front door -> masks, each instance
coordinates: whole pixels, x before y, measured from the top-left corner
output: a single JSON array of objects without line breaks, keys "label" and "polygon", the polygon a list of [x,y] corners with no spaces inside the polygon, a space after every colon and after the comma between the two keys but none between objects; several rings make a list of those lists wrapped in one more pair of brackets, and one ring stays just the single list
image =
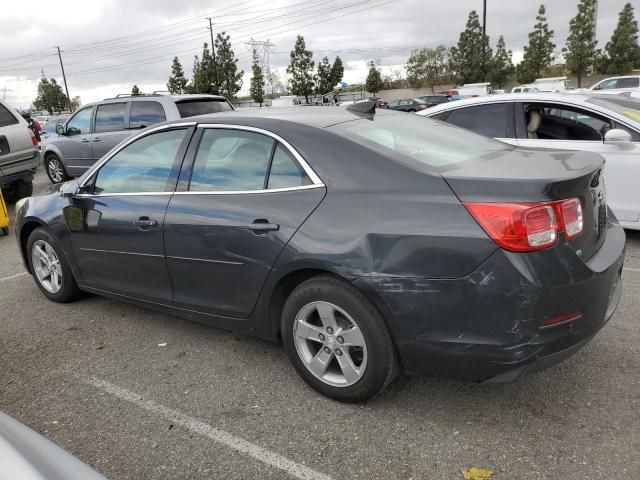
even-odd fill
[{"label": "front door", "polygon": [[178,170],[189,134],[187,128],[175,128],[152,133],[138,139],[125,147],[113,156],[90,177],[82,188],[88,191],[76,196],[73,203],[83,211],[84,228],[79,231],[72,231],[71,239],[81,273],[83,285],[101,290],[141,299],[166,303],[171,302],[171,288],[164,255],[163,225],[167,206],[175,187]]},{"label": "front door", "polygon": [[68,174],[72,176],[79,176],[86,170],[87,166],[93,163],[93,152],[91,142],[91,127],[94,108],[91,106],[80,110],[72,117],[67,122],[65,128],[65,134],[56,138],[55,143],[61,151],[63,163]]},{"label": "front door", "polygon": [[640,218],[640,202],[636,193],[637,187],[634,179],[640,178],[640,142],[634,142],[627,144],[608,144],[603,142],[605,131],[616,126],[610,119],[580,108],[544,102],[544,104],[533,104],[525,105],[524,112],[527,117],[527,124],[532,111],[536,111],[541,117],[540,125],[525,138],[521,134],[517,141],[518,146],[566,150],[580,150],[598,153],[606,159],[604,174],[608,204],[618,219],[624,222],[638,222]]},{"label": "front door", "polygon": [[312,180],[303,167],[295,153],[267,134],[246,131],[239,127],[236,129],[204,128],[191,173],[183,190],[175,193],[170,202],[165,221],[165,244],[167,261],[174,293],[174,303],[179,306],[203,312],[245,319],[251,314],[262,287],[273,265],[289,239],[324,197],[325,189],[318,179]]},{"label": "front door", "polygon": [[129,136],[130,132],[126,125],[128,125],[127,113],[128,107],[128,102],[119,102],[117,103],[111,103],[101,104],[96,107],[96,111],[93,131],[91,138],[94,162],[99,160],[114,147]]}]

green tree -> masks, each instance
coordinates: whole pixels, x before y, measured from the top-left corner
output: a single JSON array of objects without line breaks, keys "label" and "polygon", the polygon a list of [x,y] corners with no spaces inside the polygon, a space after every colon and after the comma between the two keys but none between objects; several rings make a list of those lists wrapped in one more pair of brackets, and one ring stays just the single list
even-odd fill
[{"label": "green tree", "polygon": [[252,67],[252,76],[250,84],[250,94],[254,101],[260,104],[261,107],[264,100],[264,88],[265,82],[263,72],[258,60],[256,52],[254,50],[254,55]]},{"label": "green tree", "polygon": [[620,12],[617,26],[610,40],[605,47],[606,54],[607,58],[606,73],[611,74],[624,74],[628,73],[635,67],[640,66],[640,47],[638,44],[638,24],[634,17],[634,10],[631,4],[627,3]]},{"label": "green tree", "polygon": [[242,86],[242,79],[245,71],[239,71],[237,66],[238,60],[235,56],[230,40],[230,36],[223,31],[217,35],[215,42],[216,60],[215,67],[216,77],[213,82],[218,85],[219,94],[223,95],[229,98],[234,98]]},{"label": "green tree", "polygon": [[435,85],[441,83],[446,74],[448,62],[449,51],[444,45],[440,45],[434,48],[424,48],[412,51],[407,63],[407,79],[411,87],[429,86],[433,92]]},{"label": "green tree", "polygon": [[519,83],[531,83],[537,78],[541,77],[543,71],[550,66],[553,60],[553,53],[556,45],[552,42],[554,31],[549,29],[545,14],[546,12],[544,5],[540,5],[536,19],[536,23],[533,31],[529,33],[529,45],[524,47],[524,54],[522,62],[518,65],[517,74]]},{"label": "green tree", "polygon": [[381,90],[384,88],[384,83],[381,77],[380,73],[372,60],[369,64],[370,67],[368,75],[366,79],[365,88],[366,91],[371,93],[374,97]]},{"label": "green tree", "polygon": [[58,85],[56,80],[52,78],[49,80],[42,76],[37,88],[37,96],[33,103],[36,108],[40,110],[46,110],[52,115],[61,111],[67,107],[67,99],[60,85]]},{"label": "green tree", "polygon": [[582,87],[582,77],[585,76],[594,65],[597,41],[595,38],[594,18],[595,14],[595,0],[580,0],[578,7],[578,13],[570,22],[570,33],[563,51],[565,57],[566,65],[570,72],[577,77],[577,84],[578,88]]},{"label": "green tree", "polygon": [[168,91],[172,94],[181,94],[186,92],[187,80],[184,75],[184,70],[183,72],[182,66],[177,56],[173,60],[171,70],[171,75],[168,80],[167,85]]},{"label": "green tree", "polygon": [[343,64],[341,59],[338,55],[334,61],[331,67],[330,74],[330,82],[332,90],[337,85],[342,82],[344,74],[344,69]]},{"label": "green tree", "polygon": [[491,69],[489,75],[489,79],[494,86],[501,88],[515,72],[515,68],[512,61],[512,51],[506,49],[505,41],[503,36],[500,36],[496,46],[496,51],[491,63]]},{"label": "green tree", "polygon": [[332,79],[331,74],[331,67],[333,67],[326,56],[318,64],[318,68],[316,78],[316,94],[323,95],[333,90],[335,84]]},{"label": "green tree", "polygon": [[314,63],[312,59],[313,53],[307,50],[303,36],[298,35],[294,48],[290,54],[290,64],[287,68],[287,72],[291,77],[289,81],[291,92],[295,95],[300,96],[304,96],[306,103],[309,103],[309,98],[312,94],[314,89],[314,80],[313,75]]},{"label": "green tree", "polygon": [[136,96],[142,95],[142,92],[136,84],[134,84],[131,91],[131,95]]},{"label": "green tree", "polygon": [[492,51],[489,45],[489,37],[483,34],[482,29],[477,12],[473,9],[469,14],[465,30],[460,33],[459,40],[457,46],[452,48],[450,52],[450,69],[455,73],[455,77],[463,83],[470,83],[484,81],[488,75],[491,64]]},{"label": "green tree", "polygon": [[203,50],[201,60],[196,57],[194,62],[193,83],[193,91],[190,93],[209,94],[219,94],[219,85],[217,73],[214,67],[213,58],[206,41],[203,45]]}]

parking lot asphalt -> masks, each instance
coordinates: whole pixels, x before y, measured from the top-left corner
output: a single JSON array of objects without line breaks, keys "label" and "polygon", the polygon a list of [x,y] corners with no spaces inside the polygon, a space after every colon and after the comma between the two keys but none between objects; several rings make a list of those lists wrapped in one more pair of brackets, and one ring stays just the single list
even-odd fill
[{"label": "parking lot asphalt", "polygon": [[[495,479],[639,479],[640,471],[640,232],[628,232],[626,265],[623,276],[623,297],[614,318],[592,342],[561,365],[505,385],[482,385],[443,380],[404,377],[366,405],[344,405],[327,399],[308,389],[289,364],[282,347],[95,296],[65,306],[48,301],[24,272],[14,236],[0,237],[0,408],[88,463],[110,479],[272,479],[293,478],[328,479],[460,479],[462,470],[472,466],[491,469]],[[36,191],[49,184],[42,171],[36,177]]]}]

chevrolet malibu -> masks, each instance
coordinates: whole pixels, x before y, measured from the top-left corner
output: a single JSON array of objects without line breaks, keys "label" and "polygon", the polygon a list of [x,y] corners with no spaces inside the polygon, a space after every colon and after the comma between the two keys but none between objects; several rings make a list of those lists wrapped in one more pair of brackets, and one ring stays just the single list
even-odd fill
[{"label": "chevrolet malibu", "polygon": [[606,203],[602,157],[592,153],[523,151],[441,122],[387,110],[376,112],[358,104],[348,108],[299,108],[217,114],[153,126],[119,145],[78,179],[52,187],[47,193],[25,199],[18,206],[16,233],[25,265],[44,295],[55,302],[69,302],[85,291],[282,343],[290,360],[304,381],[322,394],[341,401],[364,401],[382,390],[400,372],[453,377],[476,381],[506,382],[561,361],[589,341],[610,318],[620,298],[625,235]]}]

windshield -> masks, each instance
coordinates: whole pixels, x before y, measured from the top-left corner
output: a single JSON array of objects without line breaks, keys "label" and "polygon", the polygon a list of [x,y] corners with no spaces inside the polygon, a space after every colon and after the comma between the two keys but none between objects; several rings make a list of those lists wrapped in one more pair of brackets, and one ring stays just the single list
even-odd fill
[{"label": "windshield", "polygon": [[233,109],[230,104],[225,99],[197,99],[193,100],[188,100],[175,103],[182,118],[206,114],[215,113],[234,110]]},{"label": "windshield", "polygon": [[430,167],[440,167],[454,164],[489,153],[506,151],[512,148],[504,144],[457,127],[420,116],[410,115],[382,115],[364,118],[328,127],[333,132],[379,151],[381,146],[390,153],[398,153],[418,161]]},{"label": "windshield", "polygon": [[628,97],[614,96],[612,94],[611,98],[592,97],[587,100],[587,102],[606,108],[616,113],[624,116],[640,124],[640,101]]}]

